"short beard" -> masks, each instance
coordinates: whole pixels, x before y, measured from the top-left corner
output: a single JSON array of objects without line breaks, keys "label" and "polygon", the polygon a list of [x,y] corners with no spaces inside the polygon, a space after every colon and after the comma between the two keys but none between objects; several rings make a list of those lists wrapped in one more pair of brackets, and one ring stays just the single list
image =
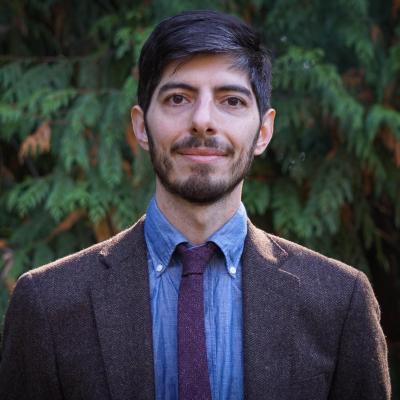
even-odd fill
[{"label": "short beard", "polygon": [[[209,165],[198,164],[193,166],[191,170],[192,174],[184,181],[180,182],[171,180],[169,174],[173,167],[173,165],[168,157],[159,153],[156,148],[153,138],[146,121],[145,126],[148,138],[149,146],[149,152],[154,170],[160,181],[167,191],[182,198],[191,203],[205,205],[213,204],[221,200],[230,194],[243,180],[250,170],[254,157],[254,150],[258,141],[259,129],[255,134],[252,144],[246,153],[239,155],[237,161],[233,164],[231,172],[231,179],[223,180],[212,182],[208,175],[212,172],[213,167]],[[171,152],[178,150],[179,147],[193,148],[202,146],[212,148],[221,148],[215,138],[211,137],[203,139],[195,136],[191,136],[171,148]],[[224,148],[229,157],[234,153],[234,149],[230,147]]]}]

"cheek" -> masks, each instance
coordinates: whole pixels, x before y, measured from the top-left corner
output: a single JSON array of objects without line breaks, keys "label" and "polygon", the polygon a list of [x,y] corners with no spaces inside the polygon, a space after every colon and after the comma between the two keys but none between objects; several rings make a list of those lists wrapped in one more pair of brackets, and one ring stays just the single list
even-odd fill
[{"label": "cheek", "polygon": [[254,141],[259,134],[259,123],[253,124],[255,123],[243,124],[240,123],[235,125],[234,130],[235,131],[231,130],[230,139],[231,144],[237,149],[241,151],[247,151],[253,145]]},{"label": "cheek", "polygon": [[172,126],[172,124],[163,122],[156,121],[152,120],[147,122],[148,130],[149,130],[148,134],[150,134],[155,148],[163,151],[167,151],[177,139],[179,137],[179,133],[177,131],[176,126]]}]

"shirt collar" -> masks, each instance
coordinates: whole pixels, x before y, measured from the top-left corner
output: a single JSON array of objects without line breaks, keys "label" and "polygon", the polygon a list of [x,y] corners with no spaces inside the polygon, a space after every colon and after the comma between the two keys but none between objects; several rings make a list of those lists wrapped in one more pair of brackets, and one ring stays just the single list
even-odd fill
[{"label": "shirt collar", "polygon": [[[150,256],[152,260],[153,267],[158,274],[162,274],[169,264],[174,251],[178,244],[184,242],[188,242],[184,235],[170,223],[158,207],[154,196],[150,202],[147,210],[144,228],[145,237]],[[207,239],[213,242],[220,248],[224,256],[228,273],[233,277],[237,276],[237,271],[243,250],[245,238],[247,234],[247,214],[244,206],[242,203],[235,213],[222,227]]]},{"label": "shirt collar", "polygon": [[209,237],[208,241],[214,242],[221,250],[225,257],[227,272],[233,277],[237,276],[237,271],[240,264],[240,259],[243,251],[245,238],[247,234],[247,215],[243,203],[241,203],[238,209],[235,213],[222,227]]},{"label": "shirt collar", "polygon": [[150,202],[147,210],[144,228],[145,237],[150,256],[153,262],[153,266],[157,273],[162,273],[168,265],[175,249],[178,244],[187,241],[186,237],[170,223],[158,207],[155,198],[153,197]]}]

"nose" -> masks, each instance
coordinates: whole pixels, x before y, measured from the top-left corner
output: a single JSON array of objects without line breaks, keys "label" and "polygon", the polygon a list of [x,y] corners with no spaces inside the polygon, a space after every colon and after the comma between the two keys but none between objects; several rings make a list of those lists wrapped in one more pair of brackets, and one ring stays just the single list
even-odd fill
[{"label": "nose", "polygon": [[195,135],[212,135],[216,133],[215,122],[213,116],[214,112],[213,107],[213,103],[212,99],[207,97],[208,98],[199,98],[195,105],[194,109],[193,107],[191,133]]}]

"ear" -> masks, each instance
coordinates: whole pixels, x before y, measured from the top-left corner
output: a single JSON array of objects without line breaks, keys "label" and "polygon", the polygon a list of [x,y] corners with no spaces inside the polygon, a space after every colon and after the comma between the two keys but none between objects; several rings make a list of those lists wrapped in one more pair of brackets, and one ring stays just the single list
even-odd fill
[{"label": "ear", "polygon": [[148,151],[149,149],[147,132],[145,126],[144,113],[139,105],[135,105],[131,110],[131,119],[132,123],[133,131],[139,144],[144,150]]},{"label": "ear", "polygon": [[271,108],[267,110],[262,119],[259,135],[254,152],[255,155],[259,155],[262,154],[268,145],[273,135],[274,123],[276,112],[274,109]]}]

